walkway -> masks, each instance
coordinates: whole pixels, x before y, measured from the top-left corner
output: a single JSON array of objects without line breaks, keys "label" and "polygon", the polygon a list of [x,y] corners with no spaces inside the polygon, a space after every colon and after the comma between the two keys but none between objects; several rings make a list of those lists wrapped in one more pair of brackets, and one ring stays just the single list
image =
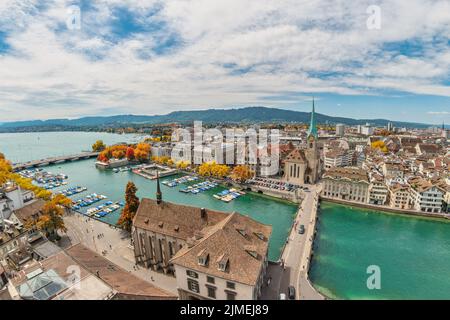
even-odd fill
[{"label": "walkway", "polygon": [[[178,295],[175,277],[165,275],[139,266],[135,266],[134,254],[128,234],[121,230],[102,222],[82,216],[79,214],[69,214],[64,217],[64,221],[68,230],[66,235],[62,235],[61,246],[66,247],[77,243],[81,243],[100,254],[104,251],[106,251],[105,257],[124,269],[160,288]],[[101,238],[96,237],[100,234],[104,234]]]}]

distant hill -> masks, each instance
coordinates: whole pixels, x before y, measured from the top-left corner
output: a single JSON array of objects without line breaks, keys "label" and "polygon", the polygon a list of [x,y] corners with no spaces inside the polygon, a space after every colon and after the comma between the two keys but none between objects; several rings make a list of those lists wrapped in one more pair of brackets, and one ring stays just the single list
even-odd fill
[{"label": "distant hill", "polygon": [[[226,109],[216,109],[185,111],[178,111],[163,115],[156,115],[152,116],[144,115],[125,115],[85,117],[77,119],[62,119],[36,120],[0,123],[0,132],[31,131],[58,130],[72,130],[96,127],[118,127],[133,124],[151,124],[177,122],[182,123],[190,123],[195,120],[207,123],[271,123],[275,122],[288,123],[308,123],[310,118],[310,113],[273,108],[261,107],[242,107],[244,108]],[[323,114],[317,113],[317,123],[322,124],[326,123],[333,124],[340,123],[351,125],[370,123],[377,126],[386,126],[389,120],[385,119],[355,119],[349,118],[328,116]],[[421,128],[428,127],[429,124],[392,121],[393,125],[399,127],[410,127]]]}]

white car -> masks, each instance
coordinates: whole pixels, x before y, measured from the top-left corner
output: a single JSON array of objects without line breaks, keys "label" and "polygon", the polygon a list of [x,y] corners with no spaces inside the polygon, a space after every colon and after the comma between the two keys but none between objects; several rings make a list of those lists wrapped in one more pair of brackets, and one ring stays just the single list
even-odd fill
[{"label": "white car", "polygon": [[284,293],[280,293],[279,300],[286,300],[286,294]]}]

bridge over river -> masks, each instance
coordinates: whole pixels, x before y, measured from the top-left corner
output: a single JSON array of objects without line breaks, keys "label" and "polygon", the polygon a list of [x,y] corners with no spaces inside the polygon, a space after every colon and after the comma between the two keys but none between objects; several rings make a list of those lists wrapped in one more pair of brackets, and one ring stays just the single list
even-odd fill
[{"label": "bridge over river", "polygon": [[75,161],[77,160],[93,158],[98,156],[100,152],[82,152],[82,153],[71,155],[52,157],[47,158],[38,160],[34,160],[26,162],[13,164],[12,167],[14,171],[18,171],[26,169],[31,168],[53,164],[61,163],[71,161]]}]

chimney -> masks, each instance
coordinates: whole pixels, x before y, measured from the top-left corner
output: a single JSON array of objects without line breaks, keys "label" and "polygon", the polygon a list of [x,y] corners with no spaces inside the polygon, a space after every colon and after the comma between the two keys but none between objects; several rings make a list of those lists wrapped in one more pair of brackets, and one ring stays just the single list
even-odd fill
[{"label": "chimney", "polygon": [[202,219],[206,219],[207,217],[207,213],[205,208],[201,208],[201,217]]}]

